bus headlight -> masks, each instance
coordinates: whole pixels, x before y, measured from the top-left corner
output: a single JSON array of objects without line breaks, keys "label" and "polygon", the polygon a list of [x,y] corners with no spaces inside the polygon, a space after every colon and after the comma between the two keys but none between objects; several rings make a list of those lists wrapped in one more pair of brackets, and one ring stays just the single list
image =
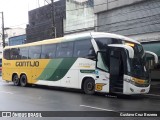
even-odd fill
[{"label": "bus headlight", "polygon": [[145,80],[132,77],[132,79],[135,83],[140,84],[145,84]]}]

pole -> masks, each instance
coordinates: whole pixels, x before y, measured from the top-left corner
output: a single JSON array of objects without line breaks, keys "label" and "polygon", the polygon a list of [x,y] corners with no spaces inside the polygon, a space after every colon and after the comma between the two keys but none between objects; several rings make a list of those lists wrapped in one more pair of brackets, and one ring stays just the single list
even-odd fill
[{"label": "pole", "polygon": [[56,32],[55,19],[55,7],[54,3],[55,5],[54,0],[51,0],[51,5],[52,9],[51,12],[52,16],[51,14],[52,20],[52,29],[55,39],[57,36],[56,37]]},{"label": "pole", "polygon": [[5,46],[5,40],[4,27],[4,17],[3,12],[1,12],[2,16],[2,37],[3,45],[3,49]]}]

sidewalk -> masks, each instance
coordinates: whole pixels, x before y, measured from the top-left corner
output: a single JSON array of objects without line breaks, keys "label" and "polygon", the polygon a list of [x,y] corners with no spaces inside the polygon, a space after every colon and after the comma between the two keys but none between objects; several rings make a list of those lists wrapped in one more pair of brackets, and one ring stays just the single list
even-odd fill
[{"label": "sidewalk", "polygon": [[145,97],[149,98],[160,99],[160,80],[158,81],[157,79],[156,81],[152,80],[151,83],[151,85],[150,90],[148,94],[144,94]]},{"label": "sidewalk", "polygon": [[158,81],[153,81],[151,82],[151,86],[149,94],[153,94],[160,95],[160,81],[156,80]]}]

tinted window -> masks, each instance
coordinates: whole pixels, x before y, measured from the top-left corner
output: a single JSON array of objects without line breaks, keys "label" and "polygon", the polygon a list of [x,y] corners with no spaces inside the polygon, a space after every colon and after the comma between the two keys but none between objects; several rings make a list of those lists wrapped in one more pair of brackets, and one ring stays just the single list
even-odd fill
[{"label": "tinted window", "polygon": [[73,53],[73,42],[64,42],[66,43],[61,43],[57,45],[56,57],[72,57]]},{"label": "tinted window", "polygon": [[40,45],[38,46],[33,46],[29,47],[29,59],[40,59],[41,53],[41,46]]},{"label": "tinted window", "polygon": [[41,58],[44,59],[51,59],[55,57],[56,51],[56,44],[51,44],[49,45],[42,45],[42,51]]},{"label": "tinted window", "polygon": [[110,38],[95,38],[97,44],[100,51],[106,51],[106,54],[102,54],[102,60],[103,60],[105,65],[109,68],[109,61],[110,63],[109,58],[110,60],[109,56],[108,45],[111,44],[122,44],[122,40],[118,39]]},{"label": "tinted window", "polygon": [[100,50],[105,51],[107,50],[108,46],[108,44],[122,44],[122,40],[118,39],[110,38],[95,38],[95,39]]},{"label": "tinted window", "polygon": [[5,59],[9,60],[10,58],[10,49],[6,49],[6,51],[5,49],[3,55],[4,59]]},{"label": "tinted window", "polygon": [[20,58],[23,59],[28,59],[28,47],[22,47],[24,48],[20,48]]},{"label": "tinted window", "polygon": [[75,42],[74,51],[74,57],[80,57],[91,58],[95,58],[95,52],[92,45],[90,40],[83,40],[81,41],[77,41]]},{"label": "tinted window", "polygon": [[10,53],[11,60],[21,59],[20,58],[20,54],[19,56],[20,52],[19,48],[11,48]]}]

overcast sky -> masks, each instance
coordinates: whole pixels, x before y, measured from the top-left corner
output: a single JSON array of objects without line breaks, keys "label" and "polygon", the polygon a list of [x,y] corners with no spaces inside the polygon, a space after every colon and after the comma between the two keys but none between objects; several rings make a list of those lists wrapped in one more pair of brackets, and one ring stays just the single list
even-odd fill
[{"label": "overcast sky", "polygon": [[[4,11],[4,26],[7,27],[24,27],[25,29],[27,22],[28,24],[28,11],[39,7],[39,6],[43,6],[43,5],[47,4],[47,3],[43,1],[45,0],[0,0],[0,12]],[[1,13],[0,16],[0,26],[2,22],[1,21]],[[46,1],[51,1],[49,0],[48,0]]]}]

